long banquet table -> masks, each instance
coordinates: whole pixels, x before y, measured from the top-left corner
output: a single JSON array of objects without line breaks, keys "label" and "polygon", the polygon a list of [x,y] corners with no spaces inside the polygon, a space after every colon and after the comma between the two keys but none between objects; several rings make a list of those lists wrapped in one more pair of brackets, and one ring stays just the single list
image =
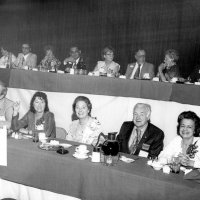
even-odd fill
[{"label": "long banquet table", "polygon": [[0,69],[0,80],[5,81],[8,85],[8,87],[15,88],[20,88],[32,90],[42,90],[52,92],[79,93],[83,93],[101,95],[112,96],[131,97],[149,99],[167,101],[171,101],[188,104],[195,105],[200,105],[200,87],[197,85],[189,85],[166,83],[159,82],[140,80],[133,80],[119,79],[103,77],[96,77],[80,75],[60,74],[32,71],[27,70],[7,69]]},{"label": "long banquet table", "polygon": [[190,199],[194,200],[199,199],[200,193],[200,184],[187,180],[183,180],[183,174],[172,174],[167,175],[162,173],[162,171],[156,171],[145,163],[148,161],[144,158],[140,158],[133,163],[129,164],[119,161],[116,166],[109,167],[98,163],[92,163],[90,159],[84,160],[77,160],[72,155],[75,149],[75,145],[69,148],[69,154],[62,155],[58,154],[54,151],[47,151],[39,149],[36,143],[33,143],[32,140],[22,140],[8,139],[8,166],[6,167],[0,166],[0,177],[3,179],[37,188],[75,197],[82,199],[92,200],[123,199],[153,199],[155,200],[160,199],[165,200]]}]

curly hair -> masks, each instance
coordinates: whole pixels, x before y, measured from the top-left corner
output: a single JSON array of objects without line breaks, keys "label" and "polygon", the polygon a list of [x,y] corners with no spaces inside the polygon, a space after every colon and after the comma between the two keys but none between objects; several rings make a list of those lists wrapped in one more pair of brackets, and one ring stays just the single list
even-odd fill
[{"label": "curly hair", "polygon": [[77,113],[75,112],[76,104],[80,101],[81,101],[85,102],[89,111],[88,115],[91,116],[92,105],[91,102],[87,97],[83,96],[78,96],[74,101],[72,107],[74,113]]},{"label": "curly hair", "polygon": [[181,113],[178,117],[177,123],[178,121],[177,130],[177,134],[180,135],[180,131],[179,133],[180,129],[181,121],[184,119],[189,119],[193,121],[194,121],[195,127],[193,136],[196,137],[198,137],[200,132],[200,118],[196,115],[197,114],[191,111],[185,111]]},{"label": "curly hair", "polygon": [[109,52],[113,52],[114,55],[115,51],[114,48],[110,46],[105,46],[107,47],[103,48],[101,53],[102,59],[104,59],[104,55],[108,54],[106,53]]},{"label": "curly hair", "polygon": [[46,45],[44,48],[44,50],[45,52],[49,50],[51,50],[53,54],[54,52],[54,47],[51,45]]},{"label": "curly hair", "polygon": [[39,91],[35,93],[32,98],[30,104],[30,110],[32,113],[36,113],[36,111],[34,107],[34,102],[37,97],[38,97],[43,100],[45,101],[45,107],[44,112],[48,112],[49,111],[48,102],[47,95],[44,93]]},{"label": "curly hair", "polygon": [[170,49],[165,52],[165,56],[168,55],[172,60],[173,58],[174,62],[177,62],[179,58],[179,54],[178,51],[177,51],[173,49]]}]

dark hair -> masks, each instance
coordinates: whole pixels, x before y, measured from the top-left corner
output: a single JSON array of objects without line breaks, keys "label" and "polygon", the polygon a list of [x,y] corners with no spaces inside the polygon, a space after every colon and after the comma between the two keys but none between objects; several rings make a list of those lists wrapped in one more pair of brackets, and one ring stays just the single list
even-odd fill
[{"label": "dark hair", "polygon": [[38,97],[44,100],[45,102],[45,107],[44,112],[48,112],[49,111],[48,102],[47,95],[44,93],[39,91],[35,93],[32,98],[30,104],[30,111],[34,113],[36,112],[34,107],[33,104],[36,98]]},{"label": "dark hair", "polygon": [[174,60],[174,62],[178,61],[179,57],[178,51],[177,51],[173,49],[170,49],[166,51],[165,54],[166,56],[167,54],[170,58]]},{"label": "dark hair", "polygon": [[78,96],[74,101],[72,106],[73,110],[74,114],[75,113],[75,109],[76,105],[79,101],[84,101],[85,102],[87,106],[89,111],[88,115],[91,116],[92,105],[90,101],[87,97],[83,96]]},{"label": "dark hair", "polygon": [[49,50],[53,51],[51,52],[54,53],[54,49],[52,45],[46,45],[44,48],[44,50],[45,52]]},{"label": "dark hair", "polygon": [[193,121],[194,121],[195,127],[193,136],[197,137],[199,136],[200,128],[200,118],[196,115],[197,114],[191,111],[184,111],[186,112],[182,112],[178,117],[178,118],[177,123],[178,121],[177,130],[177,134],[180,135],[179,130],[180,132],[180,125],[182,120],[185,119],[189,119]]}]

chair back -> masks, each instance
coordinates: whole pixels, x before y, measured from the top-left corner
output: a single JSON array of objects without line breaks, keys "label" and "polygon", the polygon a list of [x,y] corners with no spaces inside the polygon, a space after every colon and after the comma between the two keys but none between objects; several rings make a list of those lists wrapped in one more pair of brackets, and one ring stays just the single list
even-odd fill
[{"label": "chair back", "polygon": [[67,133],[65,129],[60,127],[56,127],[56,138],[61,139],[66,139],[66,137]]}]

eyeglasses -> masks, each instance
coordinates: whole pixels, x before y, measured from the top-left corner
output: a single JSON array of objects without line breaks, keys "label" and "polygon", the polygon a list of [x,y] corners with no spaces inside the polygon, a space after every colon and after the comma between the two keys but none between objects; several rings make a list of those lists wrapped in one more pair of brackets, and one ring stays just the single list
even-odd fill
[{"label": "eyeglasses", "polygon": [[31,47],[23,47],[22,45],[22,49],[29,49]]}]

